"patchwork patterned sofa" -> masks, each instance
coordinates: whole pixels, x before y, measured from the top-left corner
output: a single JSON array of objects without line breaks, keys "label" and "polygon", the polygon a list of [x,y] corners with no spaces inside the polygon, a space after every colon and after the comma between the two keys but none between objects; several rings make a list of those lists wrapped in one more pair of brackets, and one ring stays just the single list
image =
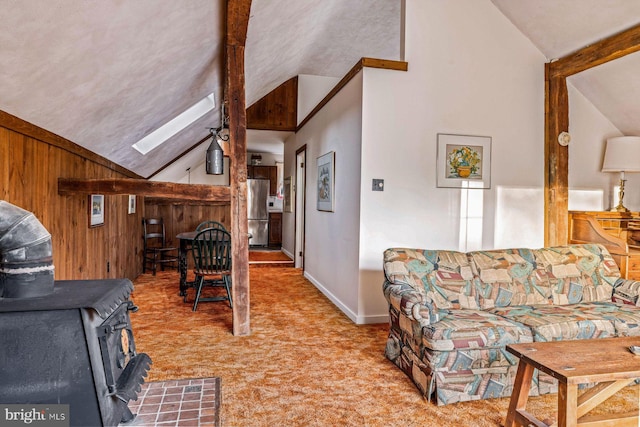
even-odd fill
[{"label": "patchwork patterned sofa", "polygon": [[[514,343],[640,335],[639,282],[621,279],[619,269],[606,249],[597,243],[536,249],[512,249],[481,251],[465,253],[455,251],[391,248],[384,252],[384,295],[389,303],[390,331],[385,351],[386,356],[411,378],[421,392],[430,397],[434,394],[438,406],[463,401],[507,396],[511,394],[517,368],[517,359],[504,349],[507,344]],[[557,392],[557,382],[552,378],[536,371],[530,395]]]}]

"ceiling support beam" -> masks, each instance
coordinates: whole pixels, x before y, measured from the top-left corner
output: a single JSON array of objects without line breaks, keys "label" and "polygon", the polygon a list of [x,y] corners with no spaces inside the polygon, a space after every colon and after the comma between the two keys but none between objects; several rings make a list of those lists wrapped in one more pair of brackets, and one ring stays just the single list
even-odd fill
[{"label": "ceiling support beam", "polygon": [[250,335],[250,297],[248,251],[247,185],[246,144],[246,116],[244,54],[251,4],[251,0],[227,0],[227,21],[225,51],[225,98],[228,105],[230,140],[229,148],[230,164],[231,204],[232,275],[233,325],[233,334],[237,336]]},{"label": "ceiling support beam", "polygon": [[545,73],[545,186],[544,190],[545,224],[545,245],[562,245],[567,243],[568,235],[568,148],[560,146],[557,139],[559,134],[564,131],[568,132],[569,122],[568,96],[566,79],[570,76],[635,52],[640,51],[640,23],[626,30],[595,43],[564,57],[546,64]]},{"label": "ceiling support beam", "polygon": [[640,50],[640,23],[630,28],[614,35],[601,40],[585,47],[556,61],[551,62],[552,66],[550,78],[561,77],[566,77],[622,57]]},{"label": "ceiling support beam", "polygon": [[184,184],[164,182],[158,182],[141,179],[78,179],[58,178],[58,194],[62,195],[83,194],[121,195],[126,194],[137,195],[167,199],[177,199],[185,201],[230,202],[230,192],[229,187],[197,184]]},{"label": "ceiling support beam", "polygon": [[560,133],[568,130],[568,93],[565,78],[552,78],[545,81],[546,93],[545,120],[547,124],[545,128],[545,207],[545,246],[556,246],[566,244],[568,224],[568,147],[559,145],[557,138]]}]

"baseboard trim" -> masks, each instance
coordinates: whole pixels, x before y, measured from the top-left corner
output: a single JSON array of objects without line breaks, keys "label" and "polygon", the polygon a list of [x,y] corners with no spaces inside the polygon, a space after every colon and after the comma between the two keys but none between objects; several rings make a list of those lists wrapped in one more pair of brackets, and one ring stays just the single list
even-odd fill
[{"label": "baseboard trim", "polygon": [[333,294],[317,280],[306,271],[305,270],[304,275],[305,279],[306,278],[335,305],[350,319],[357,324],[358,316],[350,309],[345,305]]},{"label": "baseboard trim", "polygon": [[348,307],[344,304],[332,293],[310,274],[305,271],[303,276],[306,278],[350,319],[356,324],[360,325],[363,324],[370,324],[389,323],[389,315],[387,314],[378,315],[360,316],[355,313]]},{"label": "baseboard trim", "polygon": [[290,252],[284,248],[282,247],[281,246],[281,251],[295,262],[294,255]]}]

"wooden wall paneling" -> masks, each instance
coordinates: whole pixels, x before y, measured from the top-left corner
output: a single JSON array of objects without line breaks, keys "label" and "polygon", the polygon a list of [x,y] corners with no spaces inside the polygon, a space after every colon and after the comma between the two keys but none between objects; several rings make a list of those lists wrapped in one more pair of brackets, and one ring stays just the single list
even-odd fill
[{"label": "wooden wall paneling", "polygon": [[298,77],[296,76],[286,81],[250,106],[246,111],[247,129],[253,129],[287,131],[295,131],[297,123],[297,107]]},{"label": "wooden wall paneling", "polygon": [[40,141],[67,152],[73,156],[82,158],[111,170],[118,172],[122,177],[137,178],[143,178],[138,175],[87,149],[44,129],[23,120],[4,111],[0,110],[0,126],[1,126],[16,133],[35,140]]},{"label": "wooden wall paneling", "polygon": [[24,144],[25,136],[11,132],[9,136],[9,148],[11,165],[9,168],[9,175],[8,186],[10,193],[9,202],[21,207],[25,205],[27,201],[24,197],[27,197],[27,193],[25,190],[23,178],[26,166],[24,156]]},{"label": "wooden wall paneling", "polygon": [[0,185],[0,199],[3,200],[7,199],[9,192],[8,186],[9,176],[9,169],[10,165],[9,158],[9,133],[6,128],[0,127]]},{"label": "wooden wall paneling", "polygon": [[[33,213],[52,236],[53,254],[56,279],[91,279],[107,277],[124,277],[135,279],[141,271],[141,263],[136,261],[134,241],[132,235],[141,235],[139,221],[125,219],[128,200],[126,196],[107,197],[105,226],[90,229],[88,225],[88,196],[83,194],[58,195],[57,181],[59,177],[69,177],[81,179],[94,178],[125,178],[115,170],[75,154],[67,147],[63,148],[36,139],[5,127],[0,127],[0,175],[3,199]],[[111,272],[106,272],[107,259],[111,265]],[[17,123],[12,123],[16,127],[22,127]]]}]

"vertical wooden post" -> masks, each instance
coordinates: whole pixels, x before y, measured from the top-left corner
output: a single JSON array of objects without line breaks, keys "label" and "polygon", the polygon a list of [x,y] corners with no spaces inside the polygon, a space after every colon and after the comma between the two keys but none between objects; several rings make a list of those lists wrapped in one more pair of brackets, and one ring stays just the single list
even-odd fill
[{"label": "vertical wooden post", "polygon": [[247,189],[246,146],[246,117],[245,94],[244,54],[251,0],[227,0],[227,22],[225,52],[226,73],[225,80],[226,100],[228,104],[230,135],[230,153],[231,213],[233,326],[233,334],[237,336],[250,335],[250,297],[248,253]]},{"label": "vertical wooden post", "polygon": [[563,131],[568,132],[569,117],[568,104],[568,94],[565,76],[551,77],[550,69],[553,63],[547,63],[545,70],[545,89],[546,93],[545,120],[545,186],[544,190],[545,228],[545,246],[566,245],[568,229],[568,147],[558,144],[558,135]]},{"label": "vertical wooden post", "polygon": [[545,246],[566,244],[568,237],[568,148],[559,145],[557,139],[560,132],[568,131],[569,121],[568,92],[566,79],[570,76],[635,52],[640,51],[640,23],[628,29],[591,44],[564,57],[546,64],[545,73],[545,187],[544,195],[545,201]]}]

